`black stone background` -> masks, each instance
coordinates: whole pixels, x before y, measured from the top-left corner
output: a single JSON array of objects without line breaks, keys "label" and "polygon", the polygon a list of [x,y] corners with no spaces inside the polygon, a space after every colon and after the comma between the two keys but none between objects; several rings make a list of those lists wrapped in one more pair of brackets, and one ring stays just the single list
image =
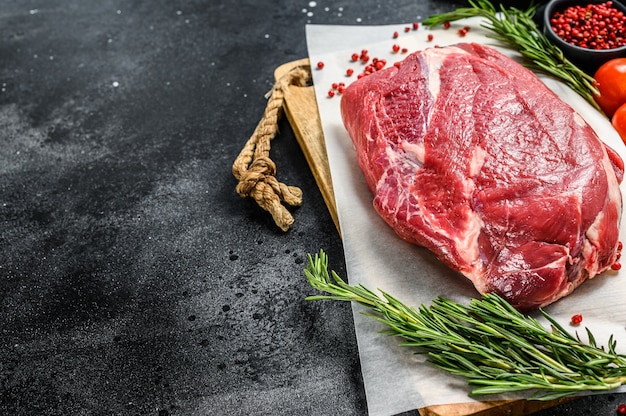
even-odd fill
[{"label": "black stone background", "polygon": [[[306,56],[305,23],[380,24],[408,22],[460,6],[460,2],[411,0],[342,2],[319,0],[313,8],[309,1],[197,0],[184,1],[4,0],[0,3],[0,415],[362,415],[367,413],[350,307],[346,304],[303,301],[312,292],[301,273],[308,253],[327,250],[333,269],[345,275],[341,242],[289,125],[283,120],[271,155],[278,165],[278,179],[304,189],[304,205],[293,210],[297,222],[288,233],[280,232],[254,202],[237,197],[230,167],[262,114],[275,67]],[[607,395],[584,399],[540,414],[611,415],[625,395]]]}]

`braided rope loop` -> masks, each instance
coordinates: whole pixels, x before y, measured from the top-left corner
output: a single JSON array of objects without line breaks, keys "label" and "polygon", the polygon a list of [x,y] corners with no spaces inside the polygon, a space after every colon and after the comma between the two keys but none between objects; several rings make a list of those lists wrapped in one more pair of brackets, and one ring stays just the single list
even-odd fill
[{"label": "braided rope loop", "polygon": [[236,187],[236,191],[242,198],[252,197],[260,207],[269,212],[277,226],[283,231],[287,231],[294,222],[294,218],[284,205],[299,206],[302,202],[302,192],[300,188],[283,184],[276,179],[276,166],[269,156],[271,140],[278,134],[278,121],[281,115],[284,102],[284,92],[291,86],[305,86],[310,79],[310,71],[305,67],[295,67],[277,81],[270,92],[268,101],[263,116],[252,135],[243,148],[232,166],[232,173],[239,182]]}]

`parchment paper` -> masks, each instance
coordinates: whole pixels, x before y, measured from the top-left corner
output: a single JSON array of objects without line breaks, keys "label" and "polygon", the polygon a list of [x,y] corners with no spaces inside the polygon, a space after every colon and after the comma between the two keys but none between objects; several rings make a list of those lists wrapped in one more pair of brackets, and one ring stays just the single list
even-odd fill
[{"label": "parchment paper", "polygon": [[[372,289],[382,289],[411,305],[427,304],[440,295],[465,303],[478,294],[468,280],[445,267],[426,250],[402,241],[378,216],[372,207],[372,197],[358,168],[352,143],[342,124],[339,109],[340,97],[328,98],[327,93],[333,83],[355,81],[363,65],[349,61],[352,54],[368,48],[370,58],[386,59],[388,67],[407,55],[392,52],[392,45],[397,44],[411,52],[429,47],[460,42],[476,42],[495,46],[510,57],[518,58],[517,52],[502,47],[488,37],[477,19],[453,23],[450,29],[429,30],[421,28],[404,32],[405,24],[385,26],[347,26],[307,25],[306,34],[316,93],[326,144],[343,240],[349,283],[361,283]],[[375,320],[361,315],[365,308],[353,304],[354,320],[370,416],[390,415],[431,405],[470,402],[469,391],[464,379],[449,375],[424,362],[424,357],[415,354],[408,348],[398,346],[399,339],[378,333],[385,328]],[[570,295],[545,309],[566,327],[578,332],[585,340],[585,326],[591,329],[599,343],[605,344],[611,334],[618,340],[618,351],[626,353],[626,290],[625,271],[606,273],[586,282]],[[544,82],[583,116],[605,142],[612,147],[626,160],[626,149],[607,119],[566,86],[546,76],[539,76]],[[569,325],[570,317],[576,313],[583,314],[583,324],[575,329]],[[460,38],[456,30],[468,25],[472,27],[466,37]],[[355,72],[351,78],[344,75],[350,66]],[[317,61],[325,62],[324,69],[316,69]],[[432,42],[427,41],[427,33],[435,35]],[[394,30],[400,34],[396,40],[392,38]],[[621,236],[626,235],[622,221]],[[487,396],[484,400],[504,397]]]}]

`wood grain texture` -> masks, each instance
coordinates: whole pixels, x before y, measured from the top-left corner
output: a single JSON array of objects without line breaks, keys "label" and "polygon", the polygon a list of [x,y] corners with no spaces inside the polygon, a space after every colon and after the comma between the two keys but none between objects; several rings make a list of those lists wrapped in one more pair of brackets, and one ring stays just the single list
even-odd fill
[{"label": "wood grain texture", "polygon": [[[321,123],[318,111],[314,89],[312,86],[301,87],[297,86],[290,86],[284,93],[284,111],[312,172],[337,229],[340,234],[340,230],[330,171]],[[275,70],[274,76],[277,81],[292,69],[300,66],[310,68],[308,58],[283,64]]]},{"label": "wood grain texture", "polygon": [[[284,111],[286,115],[313,174],[338,231],[340,231],[330,172],[324,138],[313,86],[300,87],[291,85],[285,93]],[[549,408],[572,399],[566,398],[553,401],[534,401],[522,400],[471,402],[451,405],[438,405],[426,407],[418,410],[421,416],[521,416]],[[303,59],[286,63],[277,68],[274,73],[275,79],[279,79],[290,70],[299,66],[310,68],[309,59]]]}]

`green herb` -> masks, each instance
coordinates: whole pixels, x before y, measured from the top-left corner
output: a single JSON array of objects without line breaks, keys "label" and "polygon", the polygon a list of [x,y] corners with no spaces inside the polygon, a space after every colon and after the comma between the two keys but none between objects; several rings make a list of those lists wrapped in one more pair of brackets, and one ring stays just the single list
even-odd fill
[{"label": "green herb", "polygon": [[593,334],[586,328],[589,343],[585,344],[566,330],[544,311],[540,311],[551,325],[551,330],[546,329],[537,319],[521,314],[498,295],[488,294],[465,305],[440,297],[434,300],[431,306],[421,305],[418,309],[407,306],[391,295],[381,291],[382,297],[362,285],[348,285],[333,270],[329,275],[327,255],[322,250],[318,255],[308,257],[308,264],[304,272],[311,286],[318,290],[330,294],[307,297],[307,300],[334,300],[355,302],[369,307],[373,313],[366,313],[389,327],[384,333],[405,339],[401,345],[416,348],[416,352],[428,354],[430,363],[452,374],[465,377],[472,388],[471,396],[522,391],[531,391],[533,399],[550,400],[585,391],[607,391],[626,383],[626,355],[615,353],[616,342],[610,336],[607,350],[597,346]]},{"label": "green herb", "polygon": [[594,84],[594,79],[579,68],[566,58],[558,47],[549,41],[538,28],[533,18],[538,5],[532,4],[525,10],[501,6],[499,11],[487,0],[469,0],[470,7],[459,8],[455,11],[431,16],[422,22],[424,26],[431,27],[465,18],[480,17],[487,21],[480,26],[494,33],[490,38],[512,45],[529,61],[524,64],[529,68],[543,71],[560,79],[597,109],[601,110],[592,96],[598,92]]}]

